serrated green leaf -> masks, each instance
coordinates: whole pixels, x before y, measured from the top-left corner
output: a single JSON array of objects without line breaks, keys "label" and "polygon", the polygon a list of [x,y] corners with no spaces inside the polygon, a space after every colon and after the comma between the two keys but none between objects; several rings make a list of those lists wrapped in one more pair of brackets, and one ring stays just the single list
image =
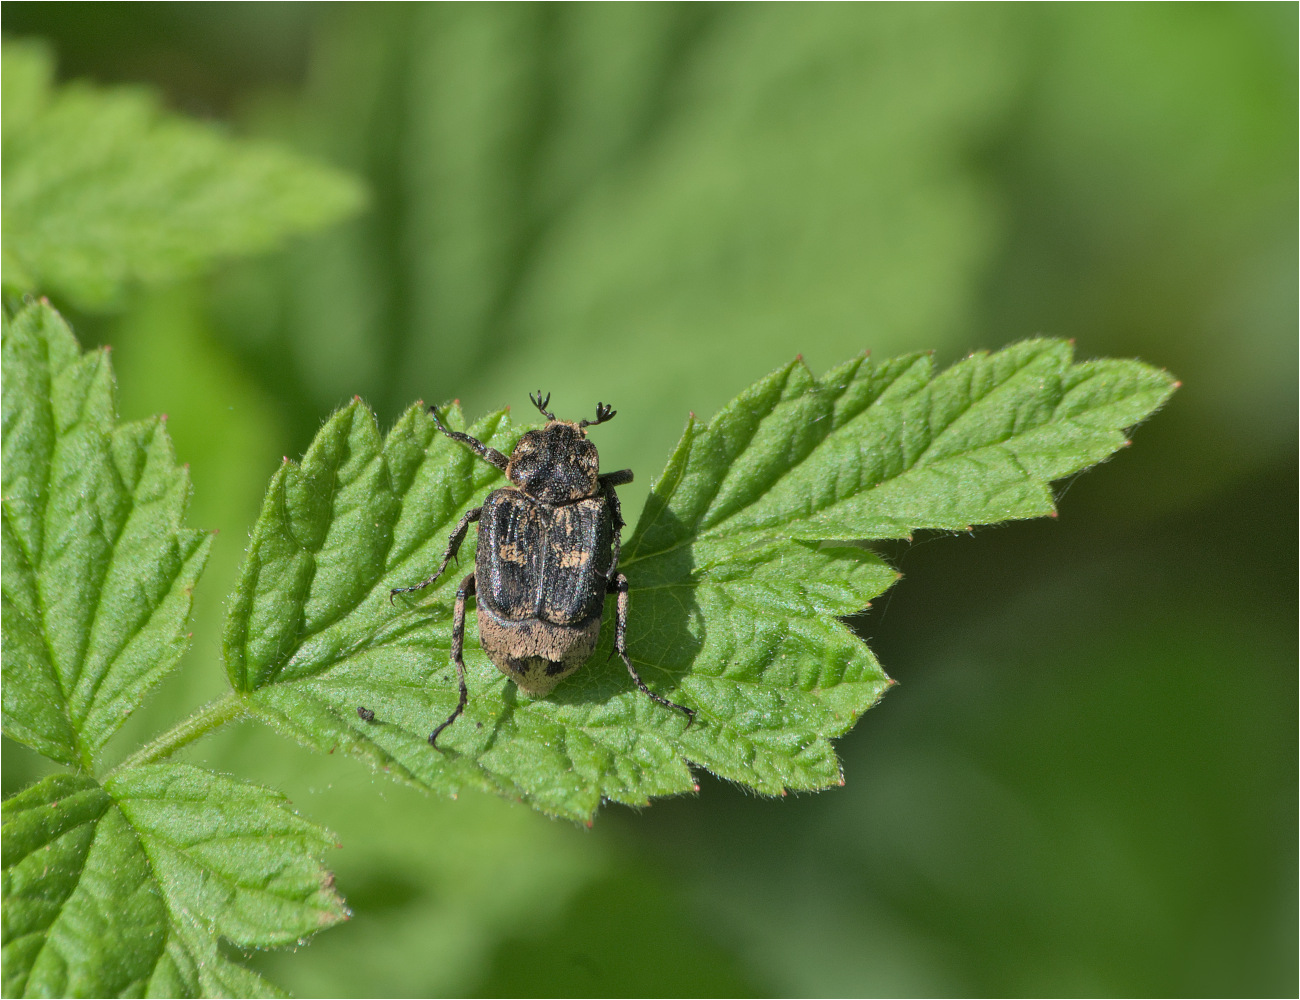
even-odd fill
[{"label": "serrated green leaf", "polygon": [[186,765],[158,764],[124,770],[101,785],[88,776],[54,775],[8,800],[3,805],[3,991],[5,996],[221,995],[277,995],[275,988],[250,971],[224,959],[217,946],[218,936],[244,948],[285,945],[345,918],[347,913],[318,857],[334,842],[328,832],[294,815],[279,794]]},{"label": "serrated green leaf", "polygon": [[[889,587],[898,574],[856,541],[905,536],[917,528],[953,528],[1052,512],[1051,481],[1101,460],[1125,443],[1124,430],[1156,410],[1174,388],[1169,375],[1134,361],[1072,363],[1069,344],[1041,339],[968,359],[936,377],[925,354],[876,364],[858,357],[817,380],[798,360],[755,384],[706,425],[689,424],[623,552],[632,591],[628,643],[638,670],[655,691],[698,710],[694,726],[638,693],[617,660],[609,661],[610,606],[597,655],[546,699],[531,701],[494,669],[466,630],[469,708],[432,751],[425,738],[455,703],[455,680],[447,659],[455,573],[449,572],[421,601],[393,609],[389,589],[421,580],[437,565],[453,524],[501,478],[496,471],[438,433],[417,407],[409,410],[385,440],[359,400],[334,414],[299,466],[287,462],[271,482],[228,621],[225,647],[231,679],[251,709],[280,730],[319,750],[345,749],[406,780],[449,793],[467,786],[493,789],[553,814],[589,819],[603,798],[635,804],[693,788],[692,763],[768,794],[842,782],[830,738],[844,733],[891,683],[867,648],[838,621]],[[470,431],[506,452],[520,431],[497,413]],[[473,563],[471,538],[461,550],[462,565]],[[376,713],[373,723],[357,717],[361,704]]]},{"label": "serrated green leaf", "polygon": [[626,549],[625,562],[660,557],[688,541],[697,552],[726,559],[735,548],[768,539],[870,539],[906,537],[921,528],[963,530],[971,525],[1047,515],[1054,511],[1050,482],[1101,461],[1126,443],[1125,431],[1158,408],[1173,390],[1173,378],[1138,362],[1106,360],[1074,365],[1068,342],[1033,339],[992,354],[975,354],[934,378],[931,358],[921,355],[874,365],[864,357],[830,372],[819,382],[798,361],[759,382],[721,412],[703,432],[689,428],[683,442],[689,457],[656,486],[644,520]]},{"label": "serrated green leaf", "polygon": [[3,325],[3,719],[5,733],[57,761],[89,771],[93,757],[147,693],[175,665],[188,639],[181,633],[191,606],[191,593],[207,557],[211,535],[182,526],[191,488],[186,470],[177,466],[162,418],[116,426],[113,378],[106,351],[81,352],[68,326],[47,303],[30,304]]},{"label": "serrated green leaf", "polygon": [[131,88],[98,89],[84,84],[53,86],[53,61],[45,50],[31,43],[5,43],[3,54],[3,284],[8,291],[57,293],[85,309],[112,306],[131,283],[157,281],[192,273],[213,259],[272,248],[292,233],[318,228],[354,211],[363,202],[360,187],[346,176],[274,146],[230,139],[215,127],[164,113],[153,93]]}]

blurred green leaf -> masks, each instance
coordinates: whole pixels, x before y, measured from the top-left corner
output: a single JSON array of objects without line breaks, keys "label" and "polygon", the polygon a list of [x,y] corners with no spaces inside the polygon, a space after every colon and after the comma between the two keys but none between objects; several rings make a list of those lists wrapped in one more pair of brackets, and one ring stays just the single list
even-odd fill
[{"label": "blurred green leaf", "polygon": [[102,89],[82,84],[53,86],[53,60],[43,48],[32,44],[6,43],[3,52],[3,285],[8,292],[42,292],[61,296],[86,309],[116,305],[130,283],[159,281],[194,272],[216,258],[275,247],[290,234],[319,227],[353,212],[362,202],[361,188],[348,177],[274,146],[230,139],[212,125],[195,123],[163,112],[155,95],[141,89]]},{"label": "blurred green leaf", "polygon": [[334,841],[326,831],[292,814],[281,795],[186,765],[167,764],[128,769],[100,785],[87,776],[54,775],[6,801],[3,808],[4,995],[147,995],[264,996],[278,993],[268,982],[221,956],[218,935],[243,948],[287,944],[345,918],[347,912],[317,858]]},{"label": "blurred green leaf", "polygon": [[629,858],[613,872],[584,888],[554,920],[531,924],[524,932],[502,937],[487,965],[486,974],[470,995],[481,997],[529,996],[562,998],[616,996],[628,993],[630,983],[641,996],[756,997],[771,995],[757,983],[750,967],[719,945],[713,927],[684,914],[674,886],[648,877],[638,858]]},{"label": "blurred green leaf", "polygon": [[177,661],[188,639],[181,633],[190,609],[192,591],[206,559],[212,536],[182,525],[191,490],[186,470],[177,466],[162,418],[115,426],[114,381],[105,349],[82,354],[68,326],[48,304],[27,305],[15,318],[4,317],[3,365],[3,722],[5,734],[62,763],[89,770],[95,754]]},{"label": "blurred green leaf", "polygon": [[[525,701],[469,640],[466,661],[472,695],[465,716],[442,736],[442,752],[429,749],[426,736],[456,700],[446,660],[453,588],[446,575],[419,607],[394,612],[389,591],[427,576],[439,562],[449,529],[500,477],[496,470],[438,433],[417,405],[383,441],[368,408],[357,399],[329,420],[298,467],[287,462],[272,480],[230,612],[225,643],[231,681],[255,712],[282,731],[320,750],[345,749],[406,780],[445,792],[478,786],[526,800],[544,812],[589,820],[603,799],[635,804],[694,788],[690,763],[768,794],[843,783],[829,738],[843,734],[891,683],[868,650],[839,621],[888,588],[897,574],[855,541],[1053,513],[1050,482],[1098,462],[1126,443],[1124,431],[1158,409],[1175,387],[1168,374],[1133,361],[1072,362],[1069,344],[1042,339],[971,358],[936,377],[925,354],[877,364],[860,357],[816,379],[799,360],[753,385],[704,427],[691,422],[653,492],[621,562],[632,587],[629,651],[641,674],[662,694],[698,710],[694,726],[640,695],[619,665],[598,654],[548,699]],[[507,453],[517,432],[497,413],[472,431]],[[377,713],[375,722],[358,718],[361,704]]]},{"label": "blurred green leaf", "polygon": [[476,413],[522,387],[562,387],[577,398],[614,399],[622,413],[656,415],[609,428],[605,440],[639,469],[660,461],[675,436],[659,415],[716,411],[739,386],[798,352],[830,362],[867,348],[897,354],[919,343],[958,352],[972,344],[969,315],[1000,234],[994,190],[970,163],[1009,114],[1024,61],[1001,9],[879,5],[836,6],[626,4],[594,7],[553,6],[328,8],[303,109],[280,102],[264,108],[262,127],[315,146],[364,176],[375,192],[374,212],[297,250],[276,275],[244,267],[241,283],[226,286],[219,305],[229,338],[262,360],[269,385],[302,393],[309,415],[358,392],[391,421],[411,398],[461,398]]}]

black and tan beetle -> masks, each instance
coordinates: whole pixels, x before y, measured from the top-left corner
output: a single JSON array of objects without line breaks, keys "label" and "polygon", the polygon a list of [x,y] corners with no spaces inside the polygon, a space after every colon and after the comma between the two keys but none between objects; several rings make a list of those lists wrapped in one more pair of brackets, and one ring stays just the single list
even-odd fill
[{"label": "black and tan beetle", "polygon": [[456,555],[471,523],[481,521],[474,572],[462,579],[455,600],[450,653],[460,687],[457,707],[429,736],[430,745],[464,710],[468,697],[462,653],[466,599],[475,594],[481,646],[498,669],[532,697],[543,697],[585,662],[597,644],[605,598],[610,592],[617,594],[617,620],[614,647],[638,688],[656,702],[693,718],[694,712],[651,691],[634,668],[625,649],[629,594],[627,578],[618,571],[622,515],[615,487],[633,482],[631,469],[600,474],[597,448],[586,437],[586,428],[610,420],[617,412],[598,402],[595,421],[563,422],[546,410],[551,396],[529,397],[549,422],[541,429],[526,432],[508,457],[468,435],[448,429],[434,406],[429,408],[438,429],[502,471],[511,485],[491,492],[482,505],[466,513],[451,534],[440,566],[432,576],[412,586],[393,589],[392,595],[417,591],[434,584]]}]

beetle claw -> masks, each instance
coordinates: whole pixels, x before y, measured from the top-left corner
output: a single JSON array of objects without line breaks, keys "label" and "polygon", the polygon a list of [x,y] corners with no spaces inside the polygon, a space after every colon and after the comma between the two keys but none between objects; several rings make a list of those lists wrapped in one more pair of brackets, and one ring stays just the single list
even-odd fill
[{"label": "beetle claw", "polygon": [[613,409],[611,405],[598,402],[596,408],[596,420],[581,420],[579,426],[583,428],[600,424],[609,420],[618,413]]},{"label": "beetle claw", "polygon": [[530,392],[529,398],[540,412],[550,420],[554,421],[556,418],[553,413],[549,412],[546,408],[549,404],[551,394],[547,393],[544,399],[540,388],[535,396]]}]

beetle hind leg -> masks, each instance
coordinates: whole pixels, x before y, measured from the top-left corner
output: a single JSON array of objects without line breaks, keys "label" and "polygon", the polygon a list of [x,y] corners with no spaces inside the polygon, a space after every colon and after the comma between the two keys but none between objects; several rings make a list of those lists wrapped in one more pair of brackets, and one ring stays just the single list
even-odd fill
[{"label": "beetle hind leg", "polygon": [[472,572],[463,579],[457,591],[453,617],[450,657],[456,668],[459,691],[459,696],[457,706],[447,719],[434,729],[428,740],[432,747],[437,748],[436,738],[461,715],[467,704],[467,689],[463,659],[463,643],[466,599],[475,593],[476,585],[476,577]]},{"label": "beetle hind leg", "polygon": [[617,614],[614,651],[620,656],[637,687],[652,700],[668,708],[679,711],[687,716],[689,726],[696,716],[695,710],[671,701],[650,690],[633,666],[626,649],[626,632],[629,603],[629,585],[625,574],[618,573],[612,585],[617,593]]}]

